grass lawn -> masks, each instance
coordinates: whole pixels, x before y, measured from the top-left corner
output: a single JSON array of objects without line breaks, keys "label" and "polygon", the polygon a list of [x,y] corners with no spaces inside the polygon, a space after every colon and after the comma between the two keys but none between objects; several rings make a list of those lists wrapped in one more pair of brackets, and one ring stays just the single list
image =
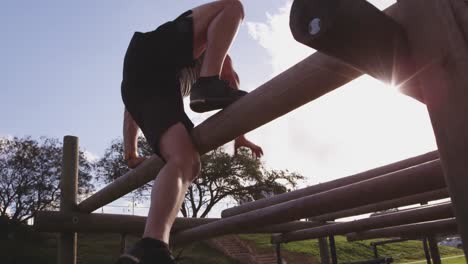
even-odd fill
[{"label": "grass lawn", "polygon": [[[404,242],[383,245],[378,247],[379,257],[392,257],[395,263],[401,263],[412,262],[420,260],[425,260],[424,252],[421,241],[408,241]],[[335,236],[337,250],[338,262],[348,262],[368,260],[374,257],[372,248],[370,242],[379,240],[369,240],[353,242],[347,242],[345,236]],[[307,241],[293,242],[282,245],[282,251],[287,252],[300,253],[305,254],[311,257],[315,257],[318,263],[320,258],[319,251],[318,240],[305,240]],[[270,235],[241,235],[242,239],[253,242],[259,249],[270,250],[274,248],[270,243]],[[455,248],[441,246],[439,247],[442,258],[453,256],[463,255],[463,251]],[[452,264],[461,264],[466,262],[459,262],[457,258],[445,260],[455,262],[442,262]]]},{"label": "grass lawn", "polygon": [[442,259],[442,263],[445,264],[466,264],[466,261],[464,256],[458,256],[460,257],[450,258]]},{"label": "grass lawn", "polygon": [[[29,232],[25,234],[20,234],[14,239],[0,239],[0,256],[2,264],[24,264],[28,263],[41,264],[56,263],[57,243],[55,234]],[[78,242],[78,259],[80,264],[112,264],[119,254],[120,236],[107,234],[79,234]],[[202,242],[198,242],[184,248],[174,250],[175,255],[180,253],[183,258],[178,264],[239,264],[238,262],[229,258]],[[396,263],[404,263],[420,261],[424,264],[425,259],[421,241],[407,241],[405,242],[383,245],[378,247],[380,257],[392,257]],[[319,263],[319,249],[317,240],[298,241],[282,245],[282,252],[289,264]],[[373,259],[373,252],[369,242],[377,240],[347,242],[344,236],[336,236],[338,258],[339,262],[346,262]],[[273,252],[274,248],[270,243],[270,235],[241,235],[240,237],[254,247],[257,252]],[[440,246],[443,264],[466,264],[464,257],[453,257],[463,255],[463,251],[458,249]],[[128,246],[136,241],[138,237],[128,237]]]},{"label": "grass lawn", "polygon": [[[55,234],[42,234],[32,233],[25,237],[13,239],[0,239],[0,256],[2,264],[47,264],[56,263],[57,245]],[[100,234],[101,235],[92,234],[79,234],[78,239],[78,263],[85,264],[110,264],[114,263],[119,254],[120,242],[120,235]],[[181,255],[184,258],[178,263],[183,264],[238,264],[238,262],[227,257],[221,253],[205,244],[206,243],[197,242],[185,247]],[[139,238],[134,237],[128,237],[128,246]],[[182,250],[175,248],[174,255],[178,254]]]}]

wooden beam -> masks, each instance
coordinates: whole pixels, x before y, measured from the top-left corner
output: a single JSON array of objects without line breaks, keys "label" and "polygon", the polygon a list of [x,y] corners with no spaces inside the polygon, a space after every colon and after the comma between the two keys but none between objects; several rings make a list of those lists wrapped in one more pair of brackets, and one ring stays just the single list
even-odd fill
[{"label": "wooden beam", "polygon": [[408,239],[404,239],[398,238],[400,239],[394,239],[379,241],[375,242],[371,242],[370,245],[373,246],[386,245],[384,244],[398,243],[408,241]]},{"label": "wooden beam", "polygon": [[139,166],[113,181],[113,182],[86,199],[78,205],[79,211],[85,213],[90,213],[110,203],[132,191],[142,186],[155,178],[157,174],[164,164],[162,160],[157,156],[153,155]]},{"label": "wooden beam", "polygon": [[251,92],[224,110],[212,116],[193,130],[192,136],[200,153],[205,153],[236,138],[238,135],[247,133],[295,109],[336,89],[362,75],[360,72],[337,60],[317,52],[310,56]]},{"label": "wooden beam", "polygon": [[334,189],[326,192],[319,193],[258,210],[222,219],[219,221],[180,232],[175,238],[174,242],[186,243],[198,240],[202,240],[217,236],[233,233],[237,233],[246,228],[253,226],[258,226],[276,224],[311,217],[318,215],[342,210],[351,207],[356,207],[372,203],[409,195],[409,194],[420,193],[442,188],[446,185],[441,175],[441,169],[438,161],[432,161],[426,163],[379,177]]},{"label": "wooden beam", "polygon": [[391,238],[398,237],[412,239],[422,238],[429,235],[444,234],[454,234],[458,232],[457,225],[455,218],[446,219],[433,221],[421,223],[411,224],[393,227],[384,228],[380,229],[376,229],[363,232],[353,233],[348,234],[347,237],[348,241],[354,241],[388,237]]},{"label": "wooden beam", "polygon": [[453,217],[453,212],[451,203],[446,203],[438,205],[427,206],[400,212],[391,213],[348,222],[332,224],[325,226],[295,231],[288,233],[273,235],[272,238],[272,243],[282,243],[296,241],[319,238],[328,235],[342,235],[353,232],[358,232],[372,229],[381,228],[406,224],[429,221]]},{"label": "wooden beam", "polygon": [[456,217],[463,242],[464,255],[468,255],[468,193],[465,188],[468,184],[468,114],[468,94],[467,90],[468,84],[468,57],[467,38],[468,26],[466,22],[467,12],[466,2],[459,0],[411,0],[411,1],[398,1],[399,12],[402,16],[401,23],[408,33],[408,38],[414,61],[419,65],[428,65],[418,77],[434,130],[442,164],[451,198],[454,205]]},{"label": "wooden beam", "polygon": [[409,205],[418,204],[449,197],[448,190],[445,188],[442,189],[416,194],[377,203],[375,203],[359,207],[347,209],[342,211],[326,214],[310,218],[310,220],[315,221],[332,221],[341,218],[379,211],[396,208]]},{"label": "wooden beam", "polygon": [[[232,140],[239,136],[255,129],[285,114],[344,85],[362,75],[360,71],[336,59],[317,52],[310,56],[256,89],[233,104],[209,118],[192,131],[192,136],[199,153],[203,154]],[[155,178],[163,165],[162,161],[157,156],[153,156],[136,169],[120,177],[79,204],[80,211],[90,213],[140,187]],[[387,13],[394,15],[395,7],[386,9]]]},{"label": "wooden beam", "polygon": [[[337,88],[362,75],[360,72],[335,59],[319,53],[315,53],[279,75],[242,98],[222,111],[210,117],[191,132],[195,144],[200,153],[203,154],[232,140],[238,136],[255,129]],[[79,204],[80,211],[90,213],[136,189],[155,178],[164,164],[157,156],[153,156],[135,169],[120,177],[110,184]]]},{"label": "wooden beam", "polygon": [[[90,233],[109,233],[132,234],[142,234],[146,221],[146,217],[125,215],[107,214],[65,213],[55,212],[38,212],[34,220],[34,226],[35,230],[43,232],[67,232]],[[301,221],[293,221],[291,222],[269,226],[258,226],[246,229],[240,232],[244,234],[257,233],[266,233],[268,234],[289,232],[302,229],[316,227],[328,223],[321,223]],[[176,218],[173,226],[171,232],[175,233],[198,226],[214,222],[220,220],[217,218]]]},{"label": "wooden beam", "polygon": [[[60,205],[60,213],[72,213],[76,208],[78,185],[79,150],[78,143],[78,138],[73,136],[64,136],[63,151],[62,172],[60,180],[60,188],[61,192]],[[77,264],[77,234],[73,232],[62,232],[59,234],[58,245],[58,264]]]},{"label": "wooden beam", "polygon": [[[91,233],[109,233],[132,234],[143,234],[146,218],[147,217],[126,215],[108,214],[69,213],[65,214],[60,212],[51,211],[49,212],[38,212],[34,220],[34,228],[39,231],[44,232],[68,232]],[[219,219],[211,218],[177,218],[174,223],[173,227],[171,231],[174,232],[212,222],[216,221]]]},{"label": "wooden beam", "polygon": [[408,47],[405,33],[403,27],[387,15],[365,0],[295,0],[291,8],[290,21],[290,26],[292,34],[297,41],[335,58],[339,59],[379,79],[392,83],[401,73],[402,67],[394,67],[402,65],[408,53]]},{"label": "wooden beam", "polygon": [[344,186],[361,181],[370,179],[381,176],[385,174],[393,172],[424,163],[438,158],[438,154],[436,150],[428,153],[400,161],[377,168],[346,177],[297,190],[273,196],[273,197],[263,199],[251,202],[222,211],[222,217],[224,218],[270,206],[276,204],[300,198],[306,196],[315,194]]}]

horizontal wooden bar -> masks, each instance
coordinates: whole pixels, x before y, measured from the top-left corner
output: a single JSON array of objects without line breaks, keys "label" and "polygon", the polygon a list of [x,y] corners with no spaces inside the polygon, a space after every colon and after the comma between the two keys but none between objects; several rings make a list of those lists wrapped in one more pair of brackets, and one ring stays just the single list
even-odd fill
[{"label": "horizontal wooden bar", "polygon": [[[46,232],[68,232],[91,233],[110,233],[133,234],[142,234],[145,226],[146,217],[139,216],[108,214],[99,214],[71,213],[63,214],[55,211],[49,212],[38,212],[34,220],[34,228],[39,231]],[[323,223],[300,221],[291,222],[269,226],[258,226],[249,228],[242,231],[241,234],[260,233],[266,233],[268,234],[289,232],[297,230],[319,226],[328,223]],[[214,222],[219,220],[219,218],[176,218],[173,226],[171,232],[174,233],[201,225]]]},{"label": "horizontal wooden bar", "polygon": [[286,202],[269,207],[222,219],[219,221],[180,232],[175,238],[175,242],[182,243],[186,243],[198,240],[202,240],[227,234],[237,233],[246,228],[251,226],[276,224],[311,217],[318,215],[342,210],[351,207],[356,207],[368,204],[424,192],[440,189],[445,187],[445,182],[443,178],[441,166],[439,161],[432,161],[426,163],[379,177],[345,186],[328,191]]},{"label": "horizontal wooden bar", "polygon": [[385,174],[403,169],[436,159],[438,158],[438,151],[433,151],[428,153],[400,161],[350,176],[312,186],[297,190],[281,194],[251,202],[235,207],[227,209],[222,212],[222,217],[224,218],[251,211],[302,197],[315,194],[361,181],[371,179]]},{"label": "horizontal wooden bar", "polygon": [[[92,233],[110,233],[133,234],[139,234],[143,233],[146,221],[146,217],[140,216],[109,214],[101,214],[71,213],[63,214],[59,212],[51,211],[52,212],[43,211],[38,213],[34,219],[34,228],[39,231],[46,232],[69,232]],[[171,231],[173,232],[177,232],[181,230],[217,221],[219,219],[213,218],[186,218],[178,217],[175,221]]]},{"label": "horizontal wooden bar", "polygon": [[454,216],[451,202],[442,204],[426,206],[401,212],[388,213],[384,215],[374,216],[368,218],[341,223],[332,224],[325,226],[302,230],[293,231],[293,232],[275,235],[272,236],[272,243],[281,243],[318,238],[333,235],[342,235],[353,232],[358,232],[367,230],[420,222],[432,221],[432,220],[449,218]]},{"label": "horizontal wooden bar", "polygon": [[362,214],[385,210],[409,205],[426,203],[430,201],[441,199],[449,197],[449,194],[447,188],[443,188],[438,190],[426,192],[418,194],[411,195],[404,197],[367,205],[359,207],[347,209],[342,211],[321,215],[313,217],[308,220],[315,221],[330,221],[345,217],[361,215]]},{"label": "horizontal wooden bar", "polygon": [[451,218],[447,219],[439,220],[434,221],[404,225],[379,229],[371,230],[363,232],[347,234],[348,241],[353,241],[389,237],[396,237],[412,239],[422,238],[431,235],[443,234],[444,235],[450,234],[454,234],[458,232],[457,224],[455,218]]},{"label": "horizontal wooden bar", "polygon": [[369,244],[372,246],[376,246],[388,244],[394,243],[398,243],[407,241],[410,239],[403,239],[399,238],[401,239],[392,239],[380,241],[372,242]]}]

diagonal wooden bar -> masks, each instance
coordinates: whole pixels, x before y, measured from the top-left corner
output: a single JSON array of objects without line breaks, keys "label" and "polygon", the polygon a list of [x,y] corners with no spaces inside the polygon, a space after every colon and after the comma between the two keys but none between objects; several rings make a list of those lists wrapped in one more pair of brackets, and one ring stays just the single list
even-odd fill
[{"label": "diagonal wooden bar", "polygon": [[454,234],[458,232],[457,223],[455,218],[450,218],[448,219],[438,220],[420,223],[411,224],[385,228],[380,229],[376,229],[363,232],[353,233],[348,234],[347,237],[348,241],[353,241],[389,237],[398,237],[412,239],[422,238],[429,235],[440,234]]},{"label": "diagonal wooden bar", "polygon": [[[35,230],[43,232],[68,232],[91,233],[109,233],[132,234],[143,234],[146,217],[125,215],[105,214],[69,213],[64,213],[51,211],[49,212],[38,212],[34,220],[34,226]],[[315,227],[327,224],[323,223],[300,221],[294,221],[270,226],[262,226],[243,230],[241,234],[260,233],[265,233],[269,234],[276,233],[282,233]],[[174,223],[171,232],[176,233],[191,228],[220,220],[219,218],[177,218]]]},{"label": "diagonal wooden bar", "polygon": [[162,160],[157,156],[153,155],[139,166],[135,169],[120,177],[113,182],[86,199],[78,205],[79,211],[85,213],[90,213],[111,202],[142,186],[148,182],[154,179],[158,172],[164,164]]},{"label": "diagonal wooden bar", "polygon": [[407,159],[390,164],[353,175],[324,183],[289,192],[277,195],[272,197],[251,202],[235,207],[230,208],[222,211],[222,217],[224,218],[255,210],[283,202],[322,192],[341,187],[346,185],[373,178],[378,177],[385,174],[403,169],[437,159],[438,155],[437,151],[433,151],[428,153]]},{"label": "diagonal wooden bar", "polygon": [[[363,74],[335,59],[329,57],[320,53],[316,53],[269,81],[224,110],[211,117],[194,129],[192,135],[199,152],[203,154],[234,139],[239,135],[246,133],[287,113],[337,88],[338,88]],[[79,211],[89,213],[121,197],[155,178],[163,163],[157,156],[153,156],[136,169],[124,175],[79,204]]]},{"label": "diagonal wooden bar", "polygon": [[391,213],[343,223],[338,223],[325,226],[302,230],[299,230],[288,233],[275,235],[272,236],[272,243],[281,243],[311,239],[323,237],[329,235],[341,235],[353,232],[358,232],[373,229],[406,224],[429,221],[454,217],[451,203],[438,204],[440,205],[427,206],[406,211]]},{"label": "diagonal wooden bar", "polygon": [[446,188],[408,196],[381,202],[344,210],[340,211],[309,218],[309,220],[316,221],[331,221],[337,219],[351,216],[355,216],[367,213],[390,209],[408,205],[426,203],[430,201],[441,199],[449,197],[448,190]]},{"label": "diagonal wooden bar", "polygon": [[[192,132],[192,136],[199,153],[203,154],[232,140],[238,136],[253,130],[283,115],[344,85],[362,75],[360,71],[332,57],[316,52],[310,56],[256,89],[224,110],[214,115],[195,128]],[[157,156],[153,156],[136,169],[119,178],[79,204],[79,211],[89,213],[121,197],[155,178],[163,163]],[[395,5],[386,9],[386,13],[392,16],[397,15]]]},{"label": "diagonal wooden bar", "polygon": [[290,201],[223,219],[219,221],[180,232],[175,238],[175,243],[187,243],[192,241],[205,239],[226,234],[235,233],[247,228],[260,225],[271,225],[300,219],[341,210],[351,207],[356,207],[412,194],[425,192],[439,189],[445,187],[445,183],[443,179],[440,162],[436,160],[406,169],[384,175],[379,177],[345,186],[328,191]]}]

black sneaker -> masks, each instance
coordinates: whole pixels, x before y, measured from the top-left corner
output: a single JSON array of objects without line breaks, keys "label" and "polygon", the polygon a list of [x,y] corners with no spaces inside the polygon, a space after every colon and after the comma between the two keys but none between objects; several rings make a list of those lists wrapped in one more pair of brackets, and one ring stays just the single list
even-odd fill
[{"label": "black sneaker", "polygon": [[176,263],[170,251],[166,246],[158,247],[154,246],[151,241],[149,243],[147,239],[142,239],[135,244],[127,253],[121,255],[115,264],[174,264]]},{"label": "black sneaker", "polygon": [[237,90],[230,87],[228,82],[224,80],[216,79],[211,79],[207,80],[197,80],[192,87],[190,98],[190,108],[195,112],[201,113],[218,109],[222,109],[226,107],[234,102],[243,96],[247,94],[247,92],[241,90]]}]

